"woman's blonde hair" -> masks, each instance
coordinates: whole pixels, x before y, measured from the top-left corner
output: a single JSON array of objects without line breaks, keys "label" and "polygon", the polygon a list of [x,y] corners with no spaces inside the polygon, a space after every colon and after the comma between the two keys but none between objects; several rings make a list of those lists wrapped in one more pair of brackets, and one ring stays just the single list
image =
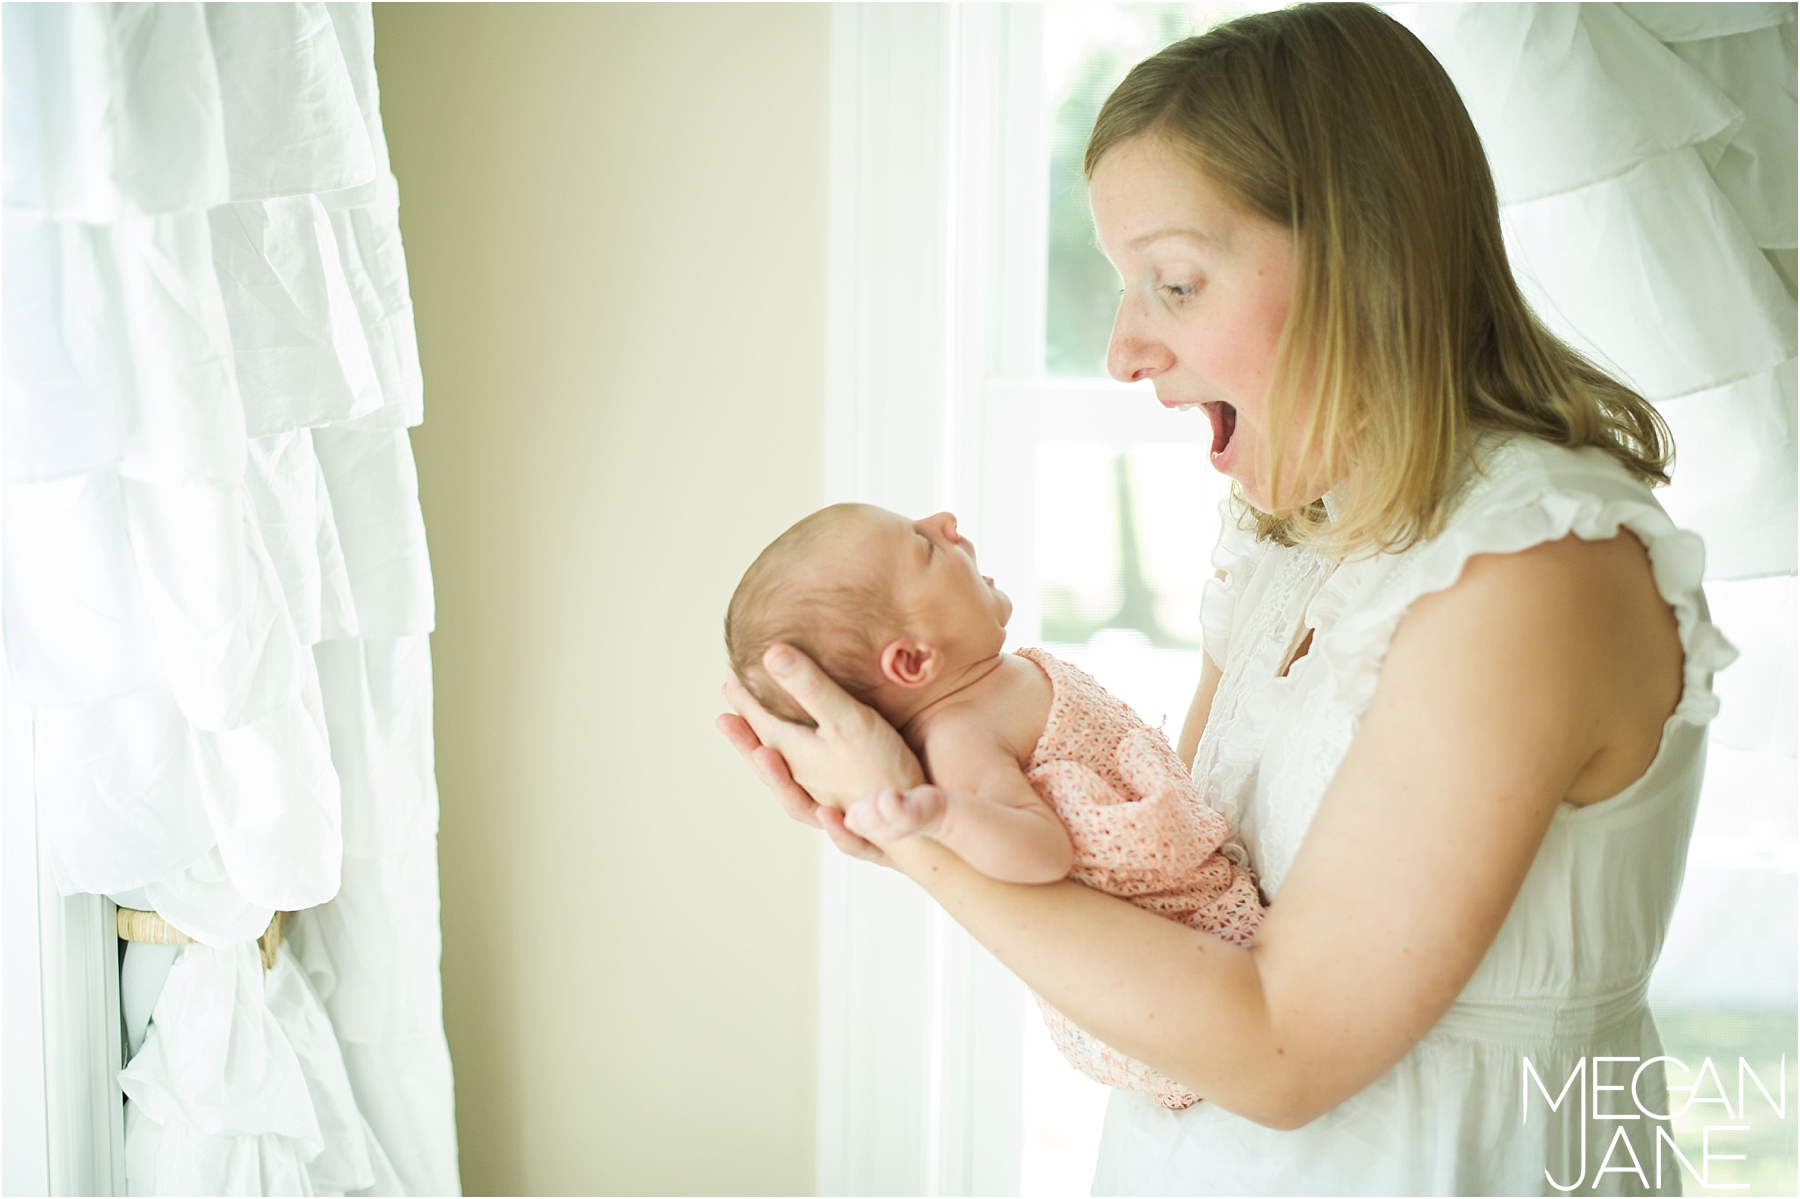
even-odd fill
[{"label": "woman's blonde hair", "polygon": [[1529,309],[1508,267],[1493,182],[1479,137],[1449,76],[1419,40],[1396,21],[1364,3],[1327,3],[1247,16],[1171,46],[1134,67],[1100,111],[1084,160],[1088,177],[1111,149],[1135,137],[1158,136],[1247,209],[1295,231],[1296,291],[1269,389],[1272,495],[1281,497],[1286,435],[1302,385],[1317,396],[1294,461],[1318,465],[1330,480],[1356,479],[1351,501],[1329,521],[1320,503],[1255,514],[1259,535],[1344,556],[1405,547],[1439,532],[1479,431],[1527,433],[1562,446],[1599,446],[1644,482],[1665,483],[1672,449],[1666,426],[1653,406],[1552,335]]}]

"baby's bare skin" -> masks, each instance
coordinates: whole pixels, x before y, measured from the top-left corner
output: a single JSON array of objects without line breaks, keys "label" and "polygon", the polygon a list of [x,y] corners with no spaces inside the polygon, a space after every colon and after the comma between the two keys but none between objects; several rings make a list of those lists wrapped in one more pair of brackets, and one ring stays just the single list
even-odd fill
[{"label": "baby's bare skin", "polygon": [[932,786],[878,793],[846,813],[847,828],[881,844],[919,837],[941,844],[987,876],[1007,882],[1048,883],[1066,877],[1075,860],[1068,834],[1055,814],[1027,782],[1024,772],[1048,718],[1052,687],[1035,663],[1003,651],[1012,603],[976,566],[974,547],[959,534],[954,516],[944,512],[915,522],[879,508],[847,504],[830,535],[805,567],[828,577],[856,579],[887,589],[904,627],[881,646],[878,682],[869,704],[899,730],[924,767]]},{"label": "baby's bare skin", "polygon": [[1065,828],[1026,779],[1024,773],[1048,719],[1053,689],[1040,668],[1025,658],[1003,653],[986,674],[913,716],[903,734],[935,785],[907,792],[883,791],[849,815],[846,824],[865,838],[883,843],[914,835],[925,836],[949,848],[985,874],[1006,881],[1038,884],[1064,878],[1073,864],[1073,851]]}]

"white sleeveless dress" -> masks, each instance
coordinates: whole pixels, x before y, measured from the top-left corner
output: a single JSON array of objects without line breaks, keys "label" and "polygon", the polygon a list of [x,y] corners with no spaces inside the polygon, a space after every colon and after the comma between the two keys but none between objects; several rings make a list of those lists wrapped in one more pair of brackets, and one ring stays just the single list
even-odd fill
[{"label": "white sleeveless dress", "polygon": [[[1451,586],[1472,554],[1515,552],[1568,534],[1607,540],[1626,527],[1648,546],[1656,585],[1676,614],[1685,656],[1683,693],[1648,772],[1621,794],[1595,805],[1559,807],[1499,935],[1447,1014],[1408,1055],[1359,1094],[1297,1131],[1270,1130],[1208,1103],[1170,1112],[1141,1095],[1115,1091],[1109,1103],[1094,1194],[1516,1194],[1680,1192],[1680,1164],[1641,1111],[1668,1112],[1659,1040],[1644,996],[1680,887],[1704,767],[1706,726],[1717,710],[1710,677],[1736,655],[1709,620],[1701,588],[1703,548],[1697,535],[1677,530],[1649,492],[1600,450],[1572,451],[1526,437],[1489,444],[1443,534],[1401,553],[1335,566],[1306,550],[1262,544],[1227,523],[1213,561],[1227,575],[1206,596],[1207,648],[1224,672],[1194,766],[1202,793],[1238,830],[1237,845],[1272,902],[1377,684],[1388,641],[1415,598]],[[1310,651],[1282,678],[1278,668],[1306,627],[1316,630]]]}]

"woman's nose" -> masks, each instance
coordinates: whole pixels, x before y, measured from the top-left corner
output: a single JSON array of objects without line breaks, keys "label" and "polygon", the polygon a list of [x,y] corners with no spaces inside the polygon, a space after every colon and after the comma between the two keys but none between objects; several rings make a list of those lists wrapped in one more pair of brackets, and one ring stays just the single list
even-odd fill
[{"label": "woman's nose", "polygon": [[1107,351],[1107,368],[1110,376],[1121,382],[1133,382],[1153,378],[1167,370],[1173,363],[1173,357],[1161,341],[1149,335],[1141,306],[1128,294],[1121,298]]}]

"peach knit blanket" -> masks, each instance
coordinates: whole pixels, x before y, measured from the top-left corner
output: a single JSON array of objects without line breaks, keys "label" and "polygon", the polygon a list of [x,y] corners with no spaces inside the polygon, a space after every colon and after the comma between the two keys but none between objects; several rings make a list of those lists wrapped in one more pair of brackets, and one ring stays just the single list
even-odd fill
[{"label": "peach knit blanket", "polygon": [[[1076,854],[1071,879],[1240,946],[1251,941],[1264,913],[1253,878],[1218,852],[1229,832],[1225,819],[1207,806],[1168,742],[1087,674],[1041,650],[1022,649],[1020,655],[1037,664],[1049,678],[1054,692],[1050,714],[1027,769],[1027,780],[1066,825]],[[1053,1042],[1076,1069],[1111,1087],[1148,1093],[1165,1108],[1182,1109],[1200,1099],[1190,1089],[1105,1045],[1076,1027],[1039,997]]]}]

